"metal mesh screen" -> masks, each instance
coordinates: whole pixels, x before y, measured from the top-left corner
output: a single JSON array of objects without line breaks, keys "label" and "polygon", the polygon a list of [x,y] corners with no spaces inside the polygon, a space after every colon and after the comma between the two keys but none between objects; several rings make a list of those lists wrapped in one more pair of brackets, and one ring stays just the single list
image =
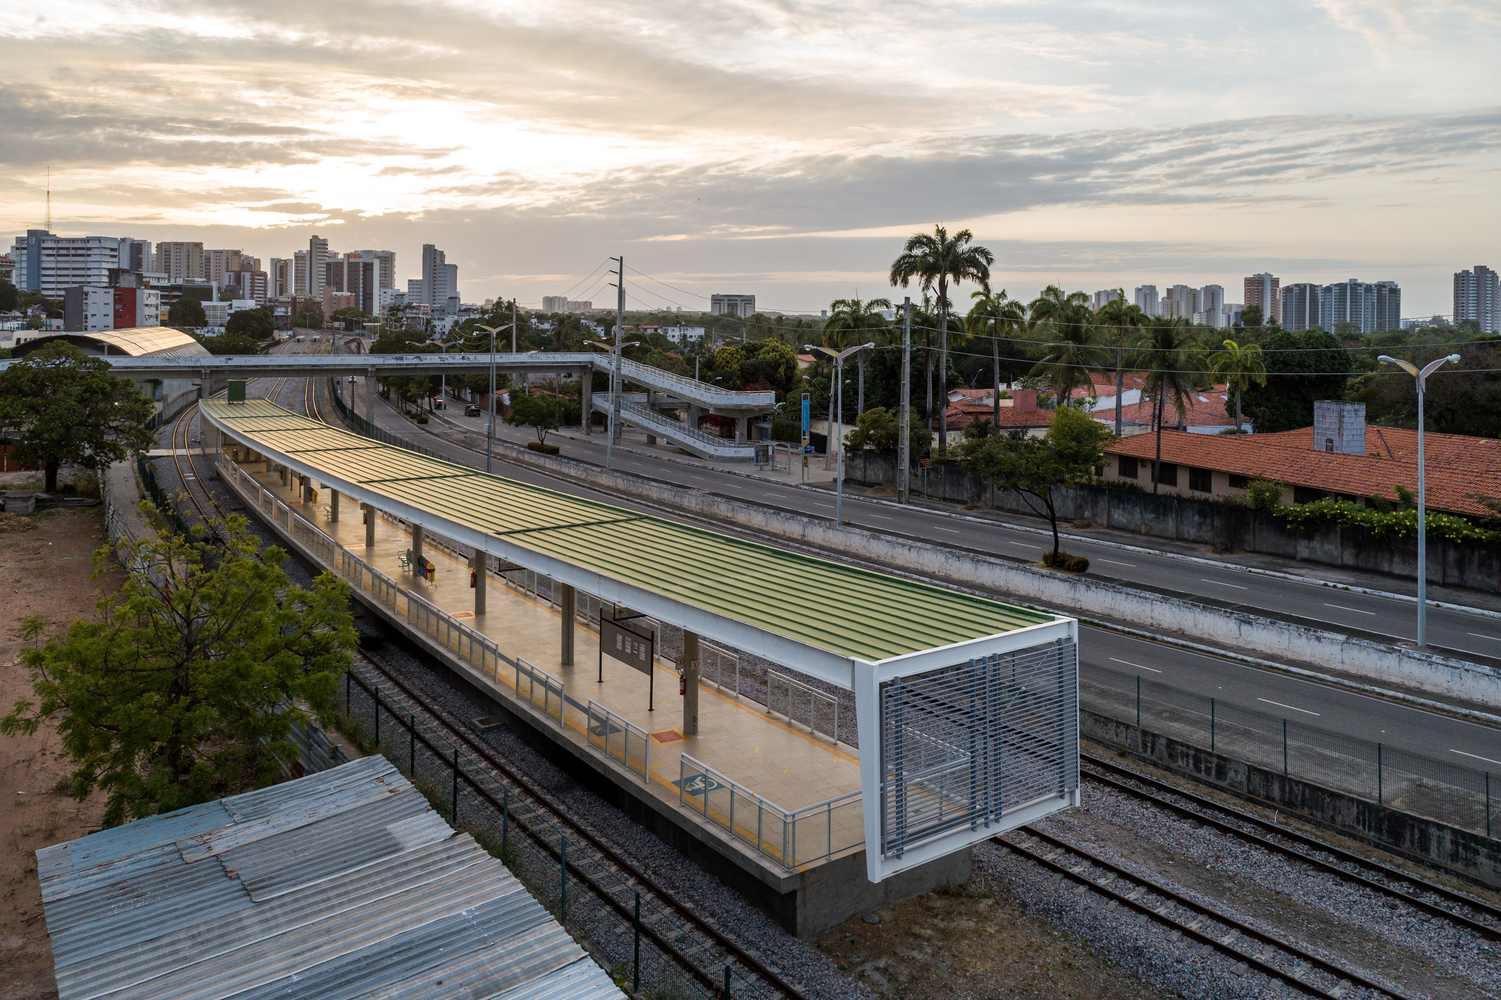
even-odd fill
[{"label": "metal mesh screen", "polygon": [[1063,641],[1012,653],[994,655],[938,671],[888,682],[881,690],[882,750],[882,855],[899,858],[911,846],[955,830],[987,828],[1022,805],[1072,792],[1078,785],[1077,648],[1073,642]]}]

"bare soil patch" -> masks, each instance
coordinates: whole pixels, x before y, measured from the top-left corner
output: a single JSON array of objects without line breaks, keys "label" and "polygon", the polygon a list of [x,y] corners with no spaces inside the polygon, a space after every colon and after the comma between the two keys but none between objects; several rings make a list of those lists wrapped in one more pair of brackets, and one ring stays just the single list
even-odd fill
[{"label": "bare soil patch", "polygon": [[1167,996],[1097,954],[1088,943],[1059,931],[1048,919],[1033,915],[1003,886],[988,887],[979,874],[966,886],[931,892],[878,912],[878,925],[855,918],[814,942],[839,967],[882,996],[902,1000],[1096,1000],[1112,997],[1158,1000]]},{"label": "bare soil patch", "polygon": [[[36,870],[36,849],[78,837],[97,827],[102,810],[102,796],[81,803],[55,789],[71,768],[54,728],[46,725],[32,737],[0,737],[0,901],[0,1000],[31,1000],[57,997],[50,944],[45,925]],[[18,699],[31,697],[31,673],[16,660],[22,644],[18,634],[23,619],[40,614],[54,632],[78,618],[93,615],[99,595],[119,589],[125,576],[118,566],[99,579],[93,579],[93,552],[106,544],[102,507],[46,511],[35,517],[36,530],[0,534],[0,714],[7,713]]]}]

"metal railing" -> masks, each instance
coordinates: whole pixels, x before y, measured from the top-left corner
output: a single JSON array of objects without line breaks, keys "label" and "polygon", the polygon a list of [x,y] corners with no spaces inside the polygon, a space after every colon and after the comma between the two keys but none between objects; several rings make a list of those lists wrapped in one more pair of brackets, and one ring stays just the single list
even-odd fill
[{"label": "metal railing", "polygon": [[[1229,705],[1215,698],[1199,696],[1126,672],[1103,670],[1080,682],[1080,707],[1117,720],[1135,721],[1137,740],[1143,729],[1257,766],[1490,837],[1501,830],[1493,800],[1501,791],[1501,767],[1492,772],[1465,764],[1460,750],[1450,750],[1455,760],[1442,759],[1378,742],[1337,733],[1295,719]],[[1105,683],[1096,679],[1104,672]]]},{"label": "metal railing", "polygon": [[517,657],[514,662],[515,668],[515,689],[518,698],[531,704],[561,726],[563,722],[564,692],[563,682],[531,664],[521,657]]},{"label": "metal railing", "polygon": [[684,753],[680,757],[679,801],[684,807],[700,815],[766,857],[789,869],[823,859],[864,843],[862,796],[858,791],[794,810],[786,810]]},{"label": "metal railing", "polygon": [[587,734],[590,745],[612,758],[643,779],[648,780],[648,757],[650,740],[646,731],[590,699],[587,704]]},{"label": "metal railing", "polygon": [[415,594],[406,593],[408,623],[454,654],[477,668],[485,675],[498,679],[501,662],[511,665],[513,661],[500,652],[496,643],[487,636],[465,625],[448,613]]},{"label": "metal railing", "polygon": [[740,664],[738,655],[706,641],[701,641],[699,671],[701,680],[711,683],[721,692],[731,691],[736,697],[740,697]]},{"label": "metal railing", "polygon": [[[716,388],[710,383],[701,382],[657,368],[622,358],[621,363],[622,379],[659,389],[675,390],[708,406],[763,408],[770,410],[775,404],[775,394],[770,391],[736,391]],[[596,355],[596,369],[609,373],[610,361],[607,355]],[[608,396],[608,385],[602,392]]]},{"label": "metal railing", "polygon": [[838,743],[838,701],[835,697],[780,672],[767,670],[767,714],[781,714],[791,723],[802,723],[813,733],[822,735]]}]

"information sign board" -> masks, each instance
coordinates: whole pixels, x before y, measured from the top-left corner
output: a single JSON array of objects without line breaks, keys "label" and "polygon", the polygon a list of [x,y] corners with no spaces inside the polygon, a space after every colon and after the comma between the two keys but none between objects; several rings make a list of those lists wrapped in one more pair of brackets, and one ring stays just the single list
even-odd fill
[{"label": "information sign board", "polygon": [[654,641],[650,634],[641,634],[623,624],[601,616],[600,624],[601,634],[601,652],[629,665],[643,673],[651,674],[654,652]]},{"label": "information sign board", "polygon": [[805,454],[811,451],[810,440],[810,393],[803,393],[801,401],[801,443]]}]

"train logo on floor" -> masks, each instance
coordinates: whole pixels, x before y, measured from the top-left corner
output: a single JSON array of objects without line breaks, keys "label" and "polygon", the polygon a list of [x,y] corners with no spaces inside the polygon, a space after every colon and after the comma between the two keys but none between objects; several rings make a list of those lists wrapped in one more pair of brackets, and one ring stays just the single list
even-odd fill
[{"label": "train logo on floor", "polygon": [[673,781],[673,785],[678,786],[684,795],[697,796],[726,786],[707,775],[700,774]]}]

